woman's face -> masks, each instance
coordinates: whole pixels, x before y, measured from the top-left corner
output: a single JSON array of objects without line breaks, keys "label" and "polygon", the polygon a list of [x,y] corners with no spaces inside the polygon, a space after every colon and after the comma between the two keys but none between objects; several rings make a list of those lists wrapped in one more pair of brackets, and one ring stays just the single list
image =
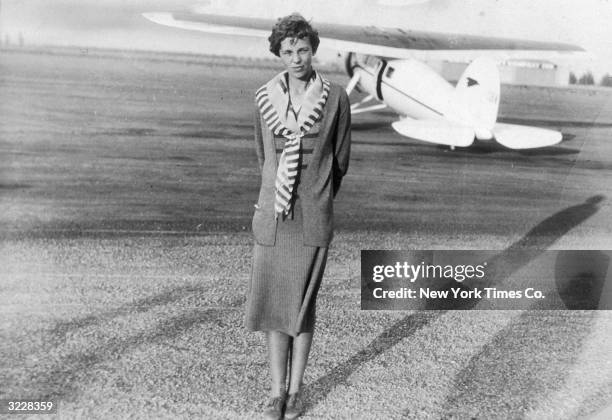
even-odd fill
[{"label": "woman's face", "polygon": [[281,43],[279,53],[282,60],[289,73],[289,75],[297,79],[305,80],[310,76],[312,68],[312,61],[313,53],[311,44],[309,38],[285,38]]}]

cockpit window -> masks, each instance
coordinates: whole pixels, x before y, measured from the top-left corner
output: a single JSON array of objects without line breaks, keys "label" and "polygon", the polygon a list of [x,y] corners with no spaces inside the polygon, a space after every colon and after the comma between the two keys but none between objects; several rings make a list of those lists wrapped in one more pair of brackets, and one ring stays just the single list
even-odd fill
[{"label": "cockpit window", "polygon": [[367,56],[365,60],[365,62],[366,66],[370,68],[375,69],[377,68],[381,61],[378,57],[372,56]]}]

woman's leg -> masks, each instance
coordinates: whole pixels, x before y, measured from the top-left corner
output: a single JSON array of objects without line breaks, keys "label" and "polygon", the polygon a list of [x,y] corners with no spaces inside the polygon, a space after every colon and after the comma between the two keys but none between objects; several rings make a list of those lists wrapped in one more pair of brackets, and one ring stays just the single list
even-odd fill
[{"label": "woman's leg", "polygon": [[294,338],[293,338],[290,373],[290,381],[288,393],[293,394],[298,392],[302,383],[303,378],[308,359],[312,341],[313,333],[300,333]]},{"label": "woman's leg", "polygon": [[272,384],[271,395],[273,397],[281,396],[285,392],[287,371],[287,364],[289,348],[290,338],[288,335],[278,331],[268,331],[267,334],[270,369],[271,379]]}]

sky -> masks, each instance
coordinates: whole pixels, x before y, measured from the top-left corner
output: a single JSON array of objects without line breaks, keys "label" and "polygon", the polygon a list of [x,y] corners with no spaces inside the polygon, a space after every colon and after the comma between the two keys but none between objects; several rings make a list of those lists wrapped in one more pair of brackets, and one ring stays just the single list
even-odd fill
[{"label": "sky", "polygon": [[297,11],[316,22],[328,22],[397,27],[410,29],[471,34],[573,43],[580,45],[592,52],[594,58],[572,64],[578,70],[591,69],[597,73],[612,72],[612,0],[340,0],[336,1],[312,0],[209,0],[192,2],[181,0],[0,0],[0,35],[16,44],[20,33],[27,45],[77,45],[83,47],[101,47],[263,57],[270,57],[264,40],[204,34],[159,26],[147,21],[140,14],[144,12],[194,10],[211,13],[273,18]]}]

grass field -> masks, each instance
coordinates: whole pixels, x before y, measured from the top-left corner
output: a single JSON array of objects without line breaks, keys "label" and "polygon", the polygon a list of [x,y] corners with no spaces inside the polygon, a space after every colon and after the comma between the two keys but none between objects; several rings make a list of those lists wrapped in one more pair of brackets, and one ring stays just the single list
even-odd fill
[{"label": "grass field", "polygon": [[[267,396],[268,376],[264,337],[244,331],[242,321],[251,254],[250,218],[259,183],[251,140],[252,91],[273,74],[273,69],[238,62],[234,64],[153,59],[137,55],[53,54],[0,52],[0,267],[0,398],[57,398],[60,402],[59,418],[255,418]],[[612,313],[608,311],[360,311],[360,249],[487,249],[548,248],[612,249],[611,213],[612,182],[612,94],[611,90],[504,87],[501,119],[562,129],[565,139],[561,145],[541,151],[513,152],[487,144],[455,152],[398,137],[387,124],[394,118],[386,113],[355,118],[350,171],[336,204],[337,228],[317,306],[318,323],[311,361],[306,374],[307,418],[528,419],[575,419],[595,413],[612,402]],[[342,75],[330,74],[333,81],[346,82]]]}]

